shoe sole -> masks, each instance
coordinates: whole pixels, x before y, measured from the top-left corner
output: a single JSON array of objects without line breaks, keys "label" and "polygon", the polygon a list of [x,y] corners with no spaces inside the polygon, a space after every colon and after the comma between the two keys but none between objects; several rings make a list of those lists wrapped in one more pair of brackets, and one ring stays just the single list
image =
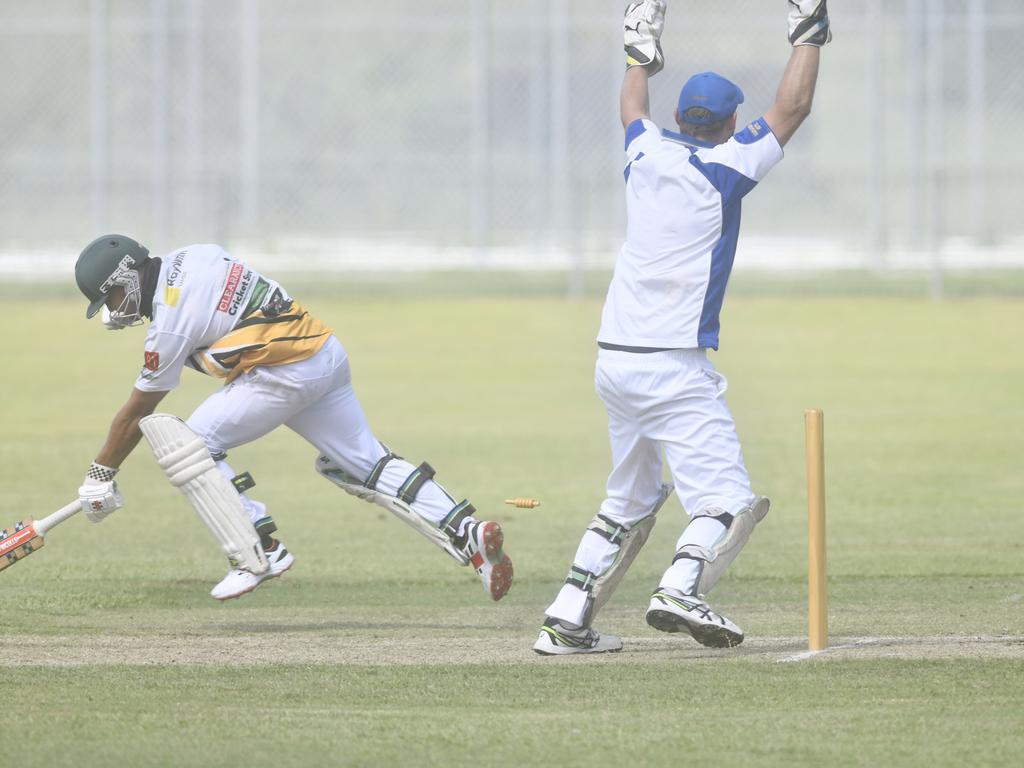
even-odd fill
[{"label": "shoe sole", "polygon": [[486,560],[492,567],[490,575],[488,591],[493,601],[497,601],[506,595],[512,584],[514,571],[511,559],[502,552],[504,537],[500,524],[491,522],[486,525],[483,532],[483,553]]},{"label": "shoe sole", "polygon": [[252,592],[259,586],[265,582],[278,577],[290,569],[294,564],[294,558],[287,566],[276,572],[269,572],[259,581],[251,587],[245,590],[229,595],[222,597],[218,597],[211,595],[214,599],[222,602],[233,599],[236,599]]},{"label": "shoe sole", "polygon": [[695,640],[706,647],[719,648],[736,647],[742,643],[744,636],[736,633],[722,626],[698,624],[693,624],[683,617],[669,610],[651,609],[646,614],[646,622],[654,628],[667,633],[687,632]]},{"label": "shoe sole", "polygon": [[218,596],[210,595],[214,599],[223,602],[230,600],[239,598],[255,590],[262,582],[258,582],[249,588],[236,593],[224,596]]},{"label": "shoe sole", "polygon": [[558,648],[554,650],[539,648],[535,645],[533,648],[534,652],[543,656],[568,655],[593,654],[600,653],[617,653],[622,651],[622,646],[615,648],[592,649]]},{"label": "shoe sole", "polygon": [[272,570],[268,572],[259,583],[263,583],[263,582],[280,576],[292,568],[295,562],[295,558],[293,558],[287,565],[276,572]]}]

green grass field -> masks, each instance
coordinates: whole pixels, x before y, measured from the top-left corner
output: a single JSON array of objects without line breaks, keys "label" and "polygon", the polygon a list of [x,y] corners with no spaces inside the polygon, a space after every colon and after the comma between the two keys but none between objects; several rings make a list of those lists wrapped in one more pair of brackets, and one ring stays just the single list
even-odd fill
[{"label": "green grass field", "polygon": [[[99,526],[77,517],[51,533],[44,550],[1,574],[0,669],[4,677],[0,729],[6,763],[22,766],[432,766],[907,765],[1015,765],[1024,750],[1024,473],[1023,302],[1018,298],[817,297],[734,295],[727,304],[717,366],[730,380],[729,398],[757,491],[773,498],[773,510],[711,599],[748,632],[743,647],[721,652],[646,627],[643,610],[685,521],[677,500],[668,502],[655,532],[596,625],[625,639],[622,654],[546,660],[530,652],[545,607],[563,579],[580,534],[601,500],[608,459],[603,410],[591,386],[600,301],[551,298],[334,298],[324,287],[304,303],[334,326],[352,356],[356,388],[378,436],[412,461],[429,460],[444,485],[504,525],[518,580],[504,602],[489,604],[474,577],[386,513],[346,496],[313,474],[315,450],[285,430],[231,454],[234,468],[251,471],[298,563],[288,575],[237,601],[218,605],[206,595],[225,569],[216,545],[141,445],[118,477],[128,505]],[[141,366],[142,331],[109,334],[82,319],[83,301],[55,295],[36,303],[4,297],[13,328],[0,408],[4,524],[50,512],[70,500]],[[806,660],[806,516],[803,459],[803,410],[814,405],[826,414],[830,610],[833,650]],[[191,372],[163,409],[186,416],[216,384]],[[514,511],[500,501],[521,494],[542,499],[538,510]]]}]

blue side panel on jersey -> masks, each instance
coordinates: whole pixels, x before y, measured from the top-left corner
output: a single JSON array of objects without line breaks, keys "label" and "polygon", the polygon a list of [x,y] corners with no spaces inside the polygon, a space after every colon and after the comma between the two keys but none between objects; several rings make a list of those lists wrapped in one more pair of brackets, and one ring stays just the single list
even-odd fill
[{"label": "blue side panel on jersey", "polygon": [[690,156],[690,163],[699,170],[722,196],[723,206],[743,197],[755,187],[757,182],[734,169],[718,163],[706,163],[695,153]]},{"label": "blue side panel on jersey", "polygon": [[737,245],[741,216],[741,201],[738,197],[733,202],[723,206],[722,215],[722,233],[712,252],[709,279],[698,330],[698,346],[717,350],[719,345],[720,312],[723,304],[726,288],[733,264]]},{"label": "blue side panel on jersey", "polygon": [[743,130],[733,136],[738,143],[748,145],[760,140],[772,133],[770,128],[763,117],[745,126]]},{"label": "blue side panel on jersey", "polygon": [[643,123],[643,118],[635,120],[627,127],[625,137],[625,147],[627,150],[629,146],[633,141],[647,130]]},{"label": "blue side panel on jersey", "polygon": [[641,151],[634,159],[629,162],[624,170],[624,180],[628,182],[629,177],[632,164],[638,161],[646,155]]}]

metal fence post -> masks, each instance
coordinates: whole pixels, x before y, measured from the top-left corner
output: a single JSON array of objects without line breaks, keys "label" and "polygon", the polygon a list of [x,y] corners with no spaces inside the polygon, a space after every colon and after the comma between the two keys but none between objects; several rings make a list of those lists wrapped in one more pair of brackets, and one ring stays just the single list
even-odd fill
[{"label": "metal fence post", "polygon": [[252,240],[256,235],[256,223],[260,202],[260,165],[259,161],[260,121],[259,97],[260,89],[260,11],[259,0],[242,0],[241,10],[239,52],[239,103],[239,237]]},{"label": "metal fence post", "polygon": [[925,136],[926,168],[926,179],[925,188],[927,203],[925,207],[927,214],[928,294],[933,299],[941,298],[943,293],[943,277],[941,255],[944,236],[943,220],[946,162],[943,150],[944,146],[945,49],[944,0],[929,0],[928,12],[925,22],[927,32]]},{"label": "metal fence post", "polygon": [[[904,23],[906,27],[906,53],[905,62],[906,84],[906,113],[911,116],[924,115],[924,65],[925,45],[924,0],[907,0]],[[910,249],[914,252],[922,251],[925,213],[925,198],[924,183],[926,148],[920,136],[911,131],[905,131],[907,167],[907,187],[906,191],[908,228],[907,237]]]},{"label": "metal fence post", "polygon": [[108,76],[107,26],[108,12],[106,0],[92,0],[90,10],[90,146],[91,186],[91,222],[96,234],[108,229],[108,183],[109,167],[107,106]]},{"label": "metal fence post", "polygon": [[547,122],[549,81],[548,46],[545,33],[547,17],[547,0],[533,0],[530,6],[531,16],[529,31],[529,63],[528,100],[529,104],[528,127],[530,162],[530,182],[534,193],[529,197],[530,227],[529,242],[533,248],[538,249],[545,247],[545,234],[548,229],[549,206],[548,195],[550,191],[546,183],[548,177],[547,156]]},{"label": "metal fence post", "polygon": [[987,106],[986,77],[987,16],[986,0],[970,0],[968,7],[966,57],[968,106],[967,111],[966,148],[968,159],[968,221],[970,234],[977,245],[991,244],[995,238],[991,232],[986,209],[986,138]]},{"label": "metal fence post", "polygon": [[549,203],[550,207],[549,232],[554,252],[563,252],[571,258],[567,289],[568,295],[575,295],[579,289],[579,278],[575,256],[570,254],[569,230],[570,226],[570,123],[571,115],[569,107],[570,92],[569,81],[571,76],[569,46],[570,39],[567,0],[553,0],[549,3],[550,83],[549,120]]},{"label": "metal fence post", "polygon": [[151,28],[152,38],[151,59],[153,71],[153,83],[151,93],[152,146],[151,199],[152,211],[152,233],[153,243],[158,250],[168,247],[170,170],[169,121],[168,101],[170,92],[168,79],[169,65],[169,43],[168,0],[151,0]]},{"label": "metal fence post", "polygon": [[866,96],[869,119],[867,138],[869,153],[867,160],[867,243],[874,265],[881,268],[885,264],[887,245],[887,222],[886,155],[887,119],[885,77],[885,31],[888,27],[884,22],[882,14],[882,0],[867,0],[865,21],[867,88]]},{"label": "metal fence post", "polygon": [[185,9],[185,104],[186,138],[185,155],[183,164],[185,179],[182,223],[189,239],[207,237],[206,228],[209,223],[204,213],[207,209],[203,167],[203,128],[204,124],[203,101],[204,68],[203,63],[203,20],[201,0],[188,0]]},{"label": "metal fence post", "polygon": [[471,115],[471,240],[476,266],[483,266],[487,259],[487,248],[490,238],[490,157],[489,124],[489,70],[491,11],[491,0],[468,0],[471,7],[470,26],[469,30],[473,78]]},{"label": "metal fence post", "polygon": [[[617,194],[609,196],[609,221],[613,222],[624,221],[624,198],[622,192],[623,171],[625,164],[624,132],[621,123],[620,97],[625,71],[625,54],[623,46],[623,24],[609,24],[608,41],[610,51],[614,52],[609,58],[609,111],[610,109],[608,155],[610,168],[614,174]],[[611,256],[613,261],[618,255],[619,245],[624,238],[624,229],[615,228],[609,238],[602,238],[602,247],[612,250]],[[624,6],[619,0],[609,0],[609,18],[618,19],[622,14]]]}]

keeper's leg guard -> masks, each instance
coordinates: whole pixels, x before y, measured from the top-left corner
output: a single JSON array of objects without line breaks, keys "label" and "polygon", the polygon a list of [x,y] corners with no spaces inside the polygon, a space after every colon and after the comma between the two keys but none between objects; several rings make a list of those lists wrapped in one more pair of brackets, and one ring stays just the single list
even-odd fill
[{"label": "keeper's leg guard", "polygon": [[240,500],[238,491],[216,466],[212,456],[202,440],[179,418],[169,414],[154,414],[141,419],[139,426],[150,445],[159,465],[173,486],[179,488],[215,537],[231,563],[253,574],[259,575],[268,572],[269,564],[254,527]]},{"label": "keeper's leg guard", "polygon": [[[742,509],[734,516],[719,509],[708,509],[696,514],[682,537],[671,567],[664,574],[659,586],[674,589],[685,595],[707,595],[716,584],[748,541],[755,527],[768,514],[770,503],[766,497],[756,497],[751,505]],[[687,537],[692,527],[705,526],[712,521],[724,527],[710,545],[683,542],[688,538],[700,538],[700,535]]]},{"label": "keeper's leg guard", "polygon": [[462,565],[468,565],[471,556],[453,541],[460,533],[463,523],[476,509],[466,500],[454,506],[438,526],[418,514],[411,506],[420,490],[436,473],[425,461],[410,474],[393,495],[378,490],[376,486],[388,463],[400,458],[389,452],[377,462],[366,481],[361,481],[351,476],[327,456],[320,455],[315,462],[316,471],[346,492],[363,500],[382,506],[444,551]]},{"label": "keeper's leg guard", "polygon": [[647,540],[656,520],[656,515],[674,489],[671,484],[662,484],[656,501],[648,514],[628,528],[613,523],[598,513],[585,532],[568,576],[556,599],[546,610],[547,616],[578,627],[589,627],[597,613],[610,598],[627,570]]}]

